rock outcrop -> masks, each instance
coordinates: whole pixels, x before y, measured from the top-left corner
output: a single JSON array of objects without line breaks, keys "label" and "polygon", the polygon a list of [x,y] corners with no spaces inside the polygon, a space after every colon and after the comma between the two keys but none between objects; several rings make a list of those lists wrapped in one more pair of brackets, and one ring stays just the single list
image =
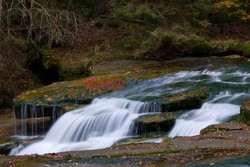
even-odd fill
[{"label": "rock outcrop", "polygon": [[174,114],[170,113],[162,113],[160,114],[155,114],[142,116],[138,118],[135,122],[135,124],[134,129],[135,133],[140,135],[145,134],[152,132],[166,132],[170,130],[173,126],[175,122],[176,118],[176,117]]},{"label": "rock outcrop", "polygon": [[189,90],[172,96],[170,96],[164,97],[163,100],[164,105],[163,106],[163,112],[176,111],[183,110],[187,110],[200,108],[204,101],[208,96],[208,89],[202,88],[198,89]]}]

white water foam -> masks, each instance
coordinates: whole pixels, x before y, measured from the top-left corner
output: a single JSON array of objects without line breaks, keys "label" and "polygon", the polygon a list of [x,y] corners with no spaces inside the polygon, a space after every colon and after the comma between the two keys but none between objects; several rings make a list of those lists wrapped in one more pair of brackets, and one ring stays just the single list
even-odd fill
[{"label": "white water foam", "polygon": [[84,108],[70,112],[62,116],[54,125],[43,140],[39,142],[32,144],[26,148],[15,154],[19,155],[30,154],[41,154],[57,152],[62,152],[76,150],[88,150],[99,149],[109,147],[119,140],[128,136],[132,130],[131,126],[134,120],[143,114],[150,112],[160,112],[161,108],[154,104],[140,102],[117,98],[105,99],[95,99],[92,104]]},{"label": "white water foam", "polygon": [[199,135],[201,129],[205,128],[210,125],[214,124],[218,124],[223,122],[230,117],[234,115],[236,115],[240,113],[240,106],[231,104],[223,103],[206,103],[199,109],[190,111],[184,114],[177,119],[174,128],[170,131],[169,136],[169,137],[182,136],[192,136]]}]

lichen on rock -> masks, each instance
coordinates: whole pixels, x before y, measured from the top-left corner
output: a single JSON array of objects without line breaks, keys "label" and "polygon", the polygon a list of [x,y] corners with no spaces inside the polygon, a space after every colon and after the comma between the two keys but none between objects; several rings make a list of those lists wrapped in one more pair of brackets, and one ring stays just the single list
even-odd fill
[{"label": "lichen on rock", "polygon": [[173,126],[175,122],[176,118],[176,117],[174,114],[170,113],[162,113],[160,114],[154,114],[146,115],[142,116],[135,120],[134,127],[135,128],[134,130],[136,134],[147,134],[151,132],[166,132],[170,130]]},{"label": "lichen on rock", "polygon": [[200,108],[203,102],[208,96],[208,89],[204,88],[200,88],[198,89],[194,89],[186,91],[182,93],[179,93],[175,95],[163,97],[163,99],[162,99],[164,104],[163,107],[163,111],[165,112],[169,112],[183,110],[195,109]]}]

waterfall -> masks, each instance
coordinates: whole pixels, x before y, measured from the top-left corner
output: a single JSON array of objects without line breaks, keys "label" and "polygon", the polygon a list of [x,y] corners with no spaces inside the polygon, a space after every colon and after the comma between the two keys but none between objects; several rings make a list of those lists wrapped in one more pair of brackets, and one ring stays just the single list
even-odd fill
[{"label": "waterfall", "polygon": [[58,152],[76,150],[88,150],[99,149],[109,147],[119,140],[129,136],[131,134],[133,121],[141,115],[152,112],[160,112],[162,108],[154,103],[147,103],[129,100],[121,98],[103,98],[101,99],[94,99],[91,104],[81,109],[76,110],[65,114],[55,123],[46,136],[42,141],[35,143],[20,151],[17,155],[31,154],[35,153],[42,154],[54,152]]},{"label": "waterfall", "polygon": [[14,119],[15,133],[14,137],[19,138],[26,138],[35,137],[38,135],[43,135],[47,132],[49,124],[52,124],[63,114],[61,109],[57,109],[55,105],[54,107],[49,107],[45,110],[46,109],[42,106],[36,106],[28,104],[21,104],[17,110],[15,106],[13,109],[14,113]]},{"label": "waterfall", "polygon": [[169,134],[169,137],[182,136],[192,136],[199,135],[201,129],[205,128],[210,125],[214,124],[218,124],[223,122],[231,116],[235,115],[240,113],[240,106],[231,104],[224,104],[220,103],[216,104],[209,103],[205,103],[201,108],[201,109],[189,111],[176,120],[176,123],[174,127]]},{"label": "waterfall", "polygon": [[204,103],[200,109],[192,110],[185,113],[179,117],[176,121],[175,125],[169,134],[169,137],[182,136],[192,136],[199,135],[201,130],[212,124],[218,124],[224,122],[229,118],[240,113],[240,105],[236,104],[241,103],[245,100],[250,98],[250,94],[242,93],[232,95],[228,92],[222,92],[216,96],[215,97],[212,101]]},{"label": "waterfall", "polygon": [[[109,147],[120,140],[135,134],[134,124],[134,120],[140,116],[152,112],[161,112],[162,110],[159,99],[180,93],[187,90],[207,87],[210,90],[208,100],[204,103],[200,109],[187,111],[177,119],[174,128],[167,134],[171,137],[180,136],[191,136],[198,135],[202,129],[212,124],[216,124],[221,123],[227,120],[232,116],[239,114],[240,110],[240,106],[244,100],[250,99],[250,74],[247,72],[238,71],[238,68],[224,68],[211,71],[207,70],[187,71],[183,71],[169,74],[159,78],[153,79],[153,85],[140,85],[124,90],[111,93],[98,98],[94,99],[91,104],[80,109],[66,113],[60,117],[60,112],[54,107],[50,112],[53,122],[55,122],[43,140],[39,142],[30,145],[23,149],[13,150],[12,155],[36,154],[81,150],[91,150],[105,148]],[[36,114],[41,113],[47,115],[47,112],[43,112],[38,106],[32,109],[31,119],[40,117]],[[30,109],[23,104],[20,117],[25,118],[30,115]],[[21,131],[24,135],[27,132],[25,122],[21,127]],[[38,127],[36,122],[32,131],[32,135],[36,133]],[[149,142],[156,141],[160,142],[162,139],[156,139],[152,140],[148,140]],[[142,101],[152,101],[150,102],[140,102]],[[81,101],[76,102],[77,104]]]}]

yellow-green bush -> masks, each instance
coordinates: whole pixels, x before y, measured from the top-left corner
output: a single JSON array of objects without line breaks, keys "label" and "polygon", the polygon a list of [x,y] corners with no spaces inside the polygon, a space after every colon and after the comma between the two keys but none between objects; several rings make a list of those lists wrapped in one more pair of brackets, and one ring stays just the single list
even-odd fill
[{"label": "yellow-green bush", "polygon": [[241,47],[243,54],[243,56],[248,57],[250,57],[250,42],[246,42],[248,43],[243,44],[242,49]]},{"label": "yellow-green bush", "polygon": [[120,8],[117,9],[117,14],[118,18],[128,20],[134,21],[137,20],[145,21],[147,23],[155,24],[159,24],[163,22],[165,20],[162,17],[156,14],[149,8],[145,6],[139,6],[139,7],[128,5],[130,6],[127,6]]}]

